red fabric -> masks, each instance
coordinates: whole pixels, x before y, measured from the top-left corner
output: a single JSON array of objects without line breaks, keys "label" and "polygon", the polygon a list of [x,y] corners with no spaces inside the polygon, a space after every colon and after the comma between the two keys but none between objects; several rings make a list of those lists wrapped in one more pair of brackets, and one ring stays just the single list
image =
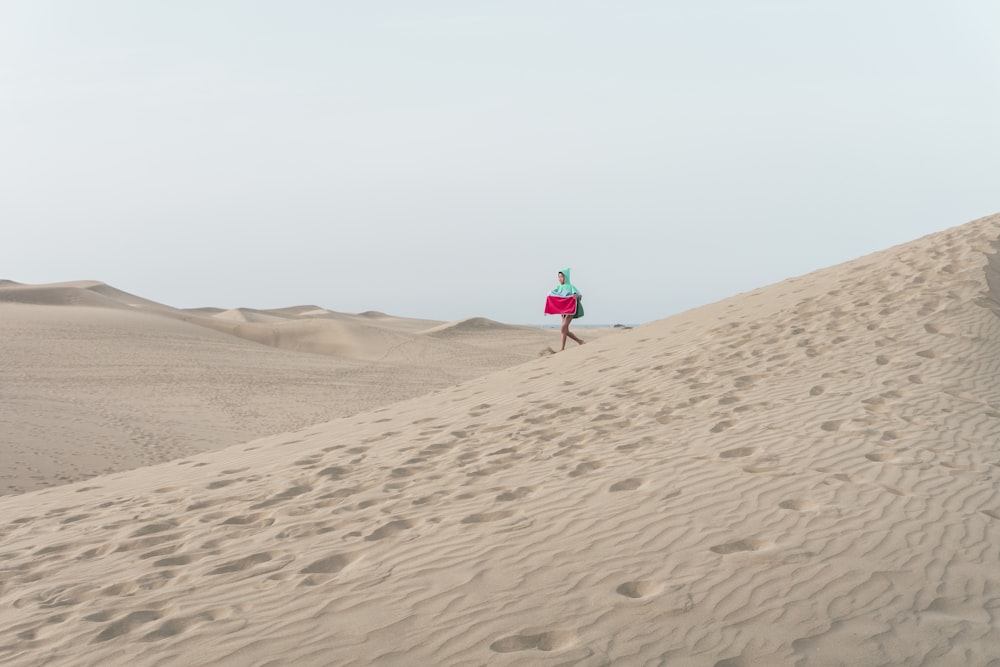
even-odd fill
[{"label": "red fabric", "polygon": [[565,297],[549,295],[546,300],[544,314],[575,314],[577,306],[577,299],[574,297]]}]

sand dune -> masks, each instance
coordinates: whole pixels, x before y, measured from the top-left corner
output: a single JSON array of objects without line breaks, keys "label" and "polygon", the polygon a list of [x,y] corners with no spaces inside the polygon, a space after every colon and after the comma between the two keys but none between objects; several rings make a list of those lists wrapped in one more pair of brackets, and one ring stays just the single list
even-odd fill
[{"label": "sand dune", "polygon": [[474,377],[532,359],[556,343],[556,333],[528,327],[512,336],[499,331],[468,341],[442,341],[416,334],[434,322],[384,316],[375,319],[306,306],[272,310],[249,309],[181,311],[93,281],[36,286],[10,285],[0,288],[0,336],[5,350],[0,365],[0,493],[16,493],[161,462],[323,422],[439,389]]},{"label": "sand dune", "polygon": [[813,273],[380,409],[174,462],[0,500],[0,661],[14,665],[265,665],[836,665],[989,665],[1000,655],[1000,382],[1000,295],[995,290],[1000,216],[993,216],[838,266]]},{"label": "sand dune", "polygon": [[18,303],[49,306],[68,305],[126,309],[138,308],[163,313],[171,313],[175,310],[164,305],[118,289],[99,281],[89,280],[74,281],[39,285],[31,285],[5,280],[0,282],[0,303]]},{"label": "sand dune", "polygon": [[211,315],[219,319],[240,322],[273,323],[283,321],[288,319],[277,315],[273,315],[266,312],[253,309],[241,308],[237,308],[224,311]]},{"label": "sand dune", "polygon": [[76,285],[58,284],[36,286],[36,285],[6,284],[0,286],[0,303],[17,303],[50,306],[86,306],[127,309],[127,305],[107,296]]},{"label": "sand dune", "polygon": [[219,315],[232,309],[226,309],[215,307],[200,307],[196,308],[188,308],[180,309],[181,312],[185,314],[194,315],[204,317],[211,317]]},{"label": "sand dune", "polygon": [[486,318],[478,317],[474,317],[454,322],[442,324],[432,327],[421,332],[421,334],[441,337],[445,337],[452,334],[458,334],[505,331],[509,331],[526,328],[501,323]]}]

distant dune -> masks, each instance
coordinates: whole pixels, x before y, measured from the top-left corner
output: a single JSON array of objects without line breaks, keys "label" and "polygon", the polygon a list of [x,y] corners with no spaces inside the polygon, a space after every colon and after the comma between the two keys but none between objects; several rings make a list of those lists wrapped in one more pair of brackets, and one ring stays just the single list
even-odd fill
[{"label": "distant dune", "polygon": [[47,306],[85,306],[109,308],[128,309],[129,305],[90,288],[91,283],[59,283],[47,285],[27,285],[15,283],[11,281],[4,281],[0,286],[0,303],[16,303]]},{"label": "distant dune", "polygon": [[463,334],[472,333],[476,334],[529,329],[529,327],[505,324],[481,317],[474,317],[454,322],[441,324],[420,332],[425,335],[438,336],[452,334]]},{"label": "distant dune", "polygon": [[223,311],[212,315],[212,316],[222,320],[241,322],[270,323],[280,322],[286,320],[286,318],[251,309],[240,308]]},{"label": "distant dune", "polygon": [[[842,264],[755,290],[628,331],[609,333],[565,352],[525,361],[428,393],[335,420],[148,467],[0,499],[0,662],[6,665],[686,665],[720,667],[831,665],[996,665],[1000,650],[1000,295],[999,214]],[[50,350],[57,364],[6,369],[4,379],[29,377],[16,396],[42,397],[61,367],[82,396],[123,373],[114,361],[144,348],[105,344],[94,322],[85,329],[105,355],[87,367],[68,355],[70,329],[22,319],[17,326],[45,332],[18,352]],[[179,320],[167,336],[139,313],[61,306],[40,313],[104,312],[109,326],[134,328],[118,336],[150,344],[204,336],[188,348],[222,356],[227,345],[290,355]],[[242,420],[253,414],[243,401],[259,392],[292,407],[293,385],[264,387],[247,378],[239,396],[217,391]],[[462,350],[458,323],[432,334],[413,334],[412,349],[436,340]],[[163,367],[129,386],[154,394],[179,380]],[[61,405],[29,402],[13,412],[44,423]],[[393,382],[350,385],[364,375],[336,375],[347,385],[388,390]],[[467,327],[497,334],[528,335],[482,322]],[[207,414],[198,428],[211,429],[225,418]],[[25,317],[21,304],[10,304],[0,315]]]}]

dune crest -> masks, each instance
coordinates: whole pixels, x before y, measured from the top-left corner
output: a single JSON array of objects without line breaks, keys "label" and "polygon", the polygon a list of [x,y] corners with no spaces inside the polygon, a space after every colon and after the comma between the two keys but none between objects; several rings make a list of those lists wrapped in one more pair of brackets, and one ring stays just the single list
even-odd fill
[{"label": "dune crest", "polygon": [[204,664],[388,664],[765,665],[988,664],[1000,654],[999,608],[1000,510],[1000,322],[991,278],[1000,214],[828,269],[786,281],[417,398],[351,417],[158,466],[1,500],[0,661],[13,665]]},{"label": "dune crest", "polygon": [[501,323],[487,318],[479,317],[474,317],[461,320],[455,322],[445,323],[425,330],[419,333],[426,335],[437,335],[439,336],[451,334],[475,333],[511,330],[526,329],[531,327],[523,327]]}]

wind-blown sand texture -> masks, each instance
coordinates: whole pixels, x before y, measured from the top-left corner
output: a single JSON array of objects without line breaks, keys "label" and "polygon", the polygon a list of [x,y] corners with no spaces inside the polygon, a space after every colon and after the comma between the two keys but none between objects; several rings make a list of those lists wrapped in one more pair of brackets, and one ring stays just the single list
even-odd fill
[{"label": "wind-blown sand texture", "polygon": [[531,327],[511,326],[480,318],[452,323],[393,317],[379,313],[342,314],[311,306],[269,310],[174,309],[93,281],[27,286],[3,280],[0,284],[0,423],[0,494],[21,492],[158,463],[320,423],[409,398],[535,358],[557,344],[558,333]]},{"label": "wind-blown sand texture", "polygon": [[1,499],[0,662],[16,665],[334,665],[1000,665],[1000,325],[995,252],[1000,216],[993,216],[839,266],[800,277],[378,410],[162,465]]}]

